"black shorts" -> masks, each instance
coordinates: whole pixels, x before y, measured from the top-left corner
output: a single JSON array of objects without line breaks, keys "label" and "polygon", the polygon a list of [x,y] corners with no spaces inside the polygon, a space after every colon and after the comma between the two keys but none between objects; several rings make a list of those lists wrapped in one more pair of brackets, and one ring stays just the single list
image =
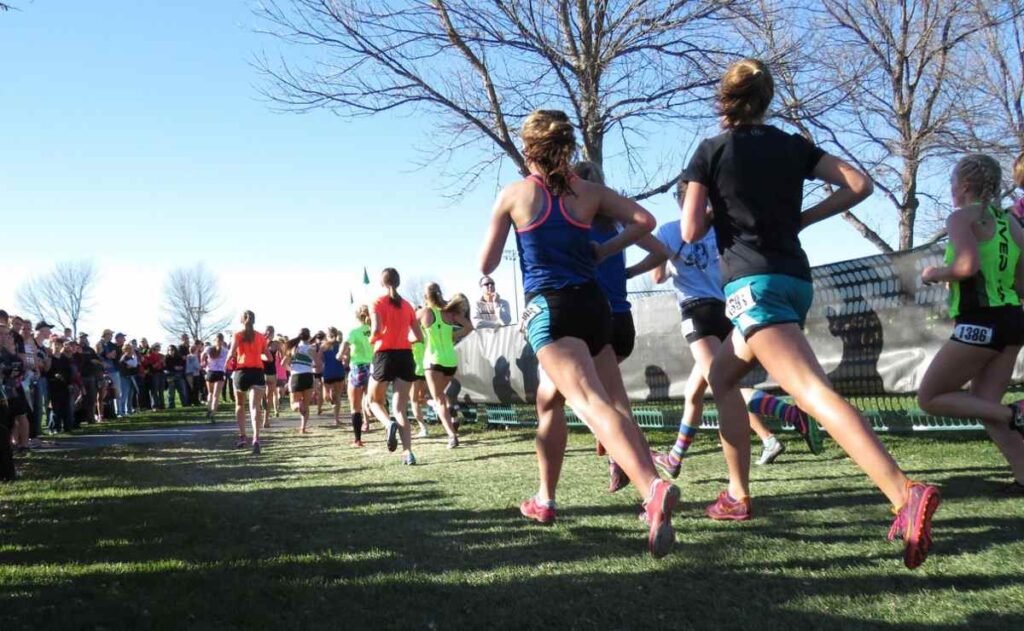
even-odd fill
[{"label": "black shorts", "polygon": [[410,349],[394,350],[378,351],[374,353],[372,364],[372,379],[378,382],[391,382],[397,380],[412,382],[416,380],[416,364]]},{"label": "black shorts", "polygon": [[612,336],[611,343],[614,351],[617,358],[624,359],[629,357],[633,352],[635,345],[636,332],[633,317],[631,311],[625,311],[612,314]]},{"label": "black shorts", "polygon": [[293,373],[289,379],[289,388],[291,392],[300,392],[313,389],[314,385],[314,373],[307,373],[297,374]]},{"label": "black shorts", "polygon": [[232,380],[235,391],[246,392],[251,389],[258,388],[266,388],[265,374],[261,368],[241,368],[235,370],[232,375]]},{"label": "black shorts", "polygon": [[263,361],[263,374],[267,377],[276,377],[276,366],[274,361]]},{"label": "black shorts", "polygon": [[323,380],[324,384],[331,385],[337,383],[341,383],[345,381],[345,376],[344,375],[340,376],[325,377]]},{"label": "black shorts", "polygon": [[8,399],[8,408],[11,420],[18,416],[27,415],[30,411],[27,399],[19,387],[19,392],[14,396]]},{"label": "black shorts", "polygon": [[535,354],[545,346],[564,337],[572,337],[585,341],[592,357],[598,354],[612,341],[612,317],[607,299],[597,284],[592,282],[586,284],[528,293],[526,297],[527,306],[523,316],[521,327]]},{"label": "black shorts", "polygon": [[956,318],[953,333],[950,339],[964,344],[1001,351],[1007,347],[1024,345],[1024,313],[1021,306],[1010,306],[983,308],[966,313],[962,313]]},{"label": "black shorts", "polygon": [[713,298],[699,299],[679,305],[682,319],[682,332],[687,342],[692,343],[707,337],[715,337],[724,342],[732,332],[733,325],[726,315],[726,306],[724,302]]},{"label": "black shorts", "polygon": [[206,373],[206,381],[211,383],[220,382],[224,381],[225,377],[225,373],[222,371],[210,371]]},{"label": "black shorts", "polygon": [[457,367],[448,367],[435,364],[427,367],[427,370],[435,371],[440,373],[448,377],[453,377],[457,371]]}]

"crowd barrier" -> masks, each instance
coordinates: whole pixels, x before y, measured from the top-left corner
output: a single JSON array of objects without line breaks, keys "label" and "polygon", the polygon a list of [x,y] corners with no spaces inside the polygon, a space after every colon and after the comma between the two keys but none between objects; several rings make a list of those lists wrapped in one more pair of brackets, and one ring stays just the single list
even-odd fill
[{"label": "crowd barrier", "polygon": [[[879,255],[816,267],[812,271],[815,293],[805,332],[834,386],[864,412],[877,431],[978,430],[983,428],[976,420],[933,417],[918,410],[913,396],[931,359],[951,332],[945,285],[922,285],[919,274],[925,266],[941,264],[943,244],[930,244],[906,252]],[[652,428],[675,428],[678,424],[682,396],[693,361],[681,333],[678,309],[672,292],[654,292],[646,296],[632,296],[637,335],[635,352],[622,366],[624,381],[640,425]],[[458,345],[461,367],[454,387],[463,408],[477,410],[476,418],[498,426],[530,425],[537,421],[532,405],[538,382],[537,360],[516,325],[474,332]],[[754,370],[747,384],[770,390],[777,388],[762,371]],[[718,426],[713,405],[709,400],[703,421],[706,427]],[[1024,368],[1019,357],[1013,383],[1020,384]],[[570,424],[582,425],[572,414]]]}]

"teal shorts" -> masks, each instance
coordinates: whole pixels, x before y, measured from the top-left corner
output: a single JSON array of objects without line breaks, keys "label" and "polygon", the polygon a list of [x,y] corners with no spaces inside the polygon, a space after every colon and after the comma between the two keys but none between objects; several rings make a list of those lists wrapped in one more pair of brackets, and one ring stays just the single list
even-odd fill
[{"label": "teal shorts", "polygon": [[813,287],[811,282],[791,276],[779,274],[764,274],[739,278],[725,285],[724,290],[726,297],[726,315],[745,338],[766,326],[788,323],[797,323],[802,329],[813,299]]}]

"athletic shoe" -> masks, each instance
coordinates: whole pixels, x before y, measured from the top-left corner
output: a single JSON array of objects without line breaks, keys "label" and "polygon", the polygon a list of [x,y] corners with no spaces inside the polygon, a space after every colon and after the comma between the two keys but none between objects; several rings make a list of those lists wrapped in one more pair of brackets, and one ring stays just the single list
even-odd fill
[{"label": "athletic shoe", "polygon": [[421,438],[425,438],[428,437],[428,430],[424,427],[418,432],[417,437]]},{"label": "athletic shoe", "polygon": [[681,468],[681,462],[673,466],[669,454],[664,454],[652,450],[651,453],[652,458],[657,467],[668,476],[674,479],[678,478]]},{"label": "athletic shoe", "polygon": [[648,548],[652,558],[661,558],[667,555],[675,541],[675,534],[671,523],[673,511],[680,498],[680,491],[678,487],[667,481],[659,479],[655,482],[651,496],[644,504],[646,519],[649,526]]},{"label": "athletic shoe", "polygon": [[248,444],[247,438],[245,436],[241,436],[238,440],[235,445],[236,449],[245,448]]},{"label": "athletic shoe", "polygon": [[554,522],[556,517],[556,508],[552,506],[540,505],[534,496],[522,503],[520,507],[521,514],[525,517],[546,525]]},{"label": "athletic shoe", "polygon": [[708,517],[714,520],[722,520],[743,521],[747,520],[751,517],[750,502],[749,496],[738,500],[732,498],[727,491],[723,491],[719,495],[716,502],[706,508],[706,513]]},{"label": "athletic shoe", "polygon": [[810,452],[815,455],[820,454],[823,450],[823,440],[820,429],[815,420],[811,418],[801,410],[798,418],[794,423],[794,427],[804,440]]},{"label": "athletic shoe", "polygon": [[260,443],[258,442],[253,442],[252,445],[252,455],[260,455],[261,453]]},{"label": "athletic shoe", "polygon": [[398,432],[399,428],[397,422],[390,421],[387,430],[386,444],[389,452],[393,452],[397,449],[398,443]]},{"label": "athletic shoe", "polygon": [[402,464],[411,466],[416,464],[416,459],[414,455],[410,452],[409,454],[402,457]]},{"label": "athletic shoe", "polygon": [[896,516],[887,537],[891,542],[898,536],[902,537],[905,543],[904,556],[905,566],[910,569],[918,567],[925,561],[931,545],[931,519],[941,500],[939,491],[936,487],[911,481],[907,482],[908,498],[903,507],[895,511]]},{"label": "athletic shoe", "polygon": [[785,452],[786,448],[784,443],[783,443],[776,438],[769,443],[765,443],[760,457],[757,464],[760,465],[766,465],[771,464],[776,460],[778,456]]},{"label": "athletic shoe", "polygon": [[609,492],[614,493],[628,486],[630,482],[628,477],[619,465],[609,459]]},{"label": "athletic shoe", "polygon": [[364,445],[362,441],[357,439],[351,442],[350,445],[351,446],[355,448],[360,448],[364,447]]},{"label": "athletic shoe", "polygon": [[596,455],[599,457],[604,457],[606,454],[606,449],[600,441],[597,441],[596,446]]},{"label": "athletic shoe", "polygon": [[1010,405],[1011,413],[1010,428],[1019,432],[1024,436],[1024,400],[1020,400]]},{"label": "athletic shoe", "polygon": [[447,445],[449,449],[453,449],[459,447],[459,441],[457,435],[449,438]]}]

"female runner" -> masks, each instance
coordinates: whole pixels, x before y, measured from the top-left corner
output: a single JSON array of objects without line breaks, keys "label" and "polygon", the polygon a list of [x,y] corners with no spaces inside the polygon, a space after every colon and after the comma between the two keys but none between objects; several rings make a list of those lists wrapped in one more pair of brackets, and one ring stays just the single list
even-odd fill
[{"label": "female runner", "polygon": [[424,333],[425,343],[424,361],[426,382],[433,401],[434,409],[448,436],[448,449],[459,447],[458,434],[451,417],[451,408],[446,394],[448,386],[457,371],[458,359],[454,344],[473,330],[472,322],[463,315],[463,308],[461,302],[446,302],[438,284],[430,282],[425,291],[426,307],[420,309],[417,316]]},{"label": "female runner", "polygon": [[268,344],[267,351],[263,359],[263,366],[266,385],[266,395],[265,404],[267,413],[265,417],[263,427],[269,429],[271,412],[272,409],[275,417],[279,416],[278,401],[278,391],[279,385],[276,367],[280,360],[278,356],[280,351],[279,344],[275,338],[275,327],[267,325],[264,334]]},{"label": "female runner", "polygon": [[219,405],[219,400],[225,381],[225,368],[229,350],[225,346],[224,333],[218,333],[213,344],[205,348],[201,357],[201,362],[206,372],[206,379],[208,386],[207,417],[210,422],[214,424]]},{"label": "female runner", "polygon": [[[908,480],[858,411],[834,391],[801,329],[813,298],[810,268],[797,236],[803,228],[849,209],[871,194],[872,184],[867,176],[798,135],[791,135],[763,123],[775,90],[768,68],[760,61],[747,59],[732,64],[721,81],[717,103],[725,132],[701,143],[686,169],[688,184],[681,222],[683,240],[692,243],[701,239],[714,225],[718,242],[728,316],[736,326],[730,338],[716,352],[708,379],[720,414],[720,433],[729,471],[729,486],[706,511],[712,519],[747,519],[750,515],[749,486],[749,422],[739,384],[756,359],[782,388],[794,397],[798,406],[813,416],[878,486],[893,505],[896,516],[888,537],[903,536],[905,566],[915,568],[925,560],[930,546],[931,518],[940,502],[938,488]],[[834,186],[833,192],[818,204],[801,213],[804,179],[818,178]],[[709,198],[713,208],[713,217],[706,212]]]},{"label": "female runner", "polygon": [[[645,209],[610,189],[572,176],[570,164],[577,147],[573,128],[564,112],[539,109],[528,116],[522,128],[523,150],[531,176],[502,190],[497,199],[481,256],[481,272],[489,276],[499,265],[508,233],[514,225],[527,302],[522,327],[544,371],[645,498],[645,516],[649,526],[648,549],[655,558],[669,553],[675,537],[670,518],[680,496],[678,487],[658,478],[648,445],[633,420],[615,405],[624,388],[611,344],[611,315],[607,300],[595,281],[595,261],[620,250],[654,229],[654,219]],[[554,488],[542,488],[539,494],[521,505],[523,515],[547,524],[555,519]],[[625,227],[615,238],[595,248],[591,245],[590,224],[600,213]],[[564,458],[564,444],[538,438],[538,456],[542,461],[555,462]]]},{"label": "female runner", "polygon": [[948,242],[944,266],[924,268],[921,277],[924,283],[948,282],[950,286],[950,314],[955,320],[952,337],[941,348],[923,377],[918,393],[919,406],[929,414],[982,419],[989,435],[1010,465],[1013,481],[1006,490],[1021,495],[1024,490],[1024,401],[1009,406],[1002,405],[1002,399],[1010,383],[1017,357],[1024,342],[1024,314],[1021,310],[1021,293],[1024,289],[1024,229],[1000,208],[1001,170],[998,161],[986,155],[970,155],[960,160],[953,171],[951,186],[955,210],[947,220]]},{"label": "female runner", "polygon": [[362,433],[369,430],[368,421],[363,419],[364,399],[369,381],[373,350],[369,340],[370,330],[369,308],[365,305],[360,305],[356,310],[356,315],[359,325],[350,331],[343,343],[340,353],[341,361],[348,366],[348,396],[351,419],[354,435],[353,447],[362,447]]},{"label": "female runner", "polygon": [[326,339],[320,350],[323,368],[323,399],[333,405],[334,427],[341,427],[341,406],[345,380],[345,368],[340,360],[341,352],[341,332],[335,327],[329,327],[326,335]]},{"label": "female runner", "polygon": [[262,422],[261,414],[264,414],[264,403],[266,388],[263,360],[267,352],[267,340],[264,335],[255,331],[255,315],[250,309],[242,313],[241,322],[244,330],[235,333],[232,345],[228,354],[228,364],[233,364],[235,368],[232,375],[236,406],[236,419],[239,430],[239,440],[236,447],[244,447],[246,443],[245,427],[247,398],[253,433],[252,453],[258,456],[261,452],[259,437],[259,432]]},{"label": "female runner", "polygon": [[285,367],[289,369],[291,374],[288,383],[291,409],[299,414],[300,420],[299,434],[308,434],[308,423],[311,399],[314,388],[314,380],[313,373],[318,353],[315,346],[311,342],[311,336],[308,328],[302,328],[298,337],[288,341],[284,360]]}]

